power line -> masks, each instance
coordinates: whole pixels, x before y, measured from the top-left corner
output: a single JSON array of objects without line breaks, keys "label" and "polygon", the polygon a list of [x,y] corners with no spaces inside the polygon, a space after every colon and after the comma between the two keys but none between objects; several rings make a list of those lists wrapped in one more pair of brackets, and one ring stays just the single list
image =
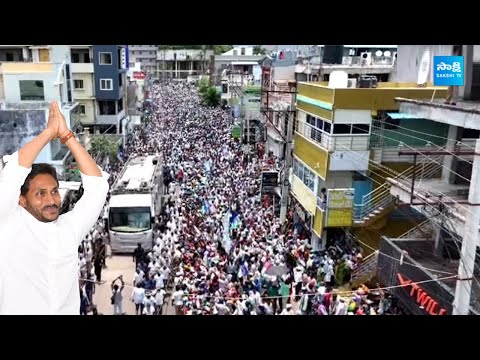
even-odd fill
[{"label": "power line", "polygon": [[[404,145],[413,150],[419,152],[417,153],[425,157],[430,160],[430,161],[435,163],[446,169],[452,173],[465,180],[470,183],[470,180],[466,178],[442,164],[438,162],[437,162],[427,155],[416,149],[415,148],[403,143],[399,140],[388,137],[382,134],[377,134],[378,136],[395,141]],[[362,130],[363,132],[363,129],[358,128],[353,125],[352,124],[352,128],[356,128]]]},{"label": "power line", "polygon": [[[450,138],[432,134],[427,133],[416,130],[411,129],[398,125],[394,125],[396,129],[397,128],[417,133],[431,137],[443,139],[448,141],[452,141],[459,145],[463,145],[468,148],[474,150],[475,148],[476,147],[467,144],[459,140],[452,139]],[[382,129],[381,126],[373,125],[372,126],[374,127]],[[392,131],[389,129],[384,129],[387,131]],[[405,136],[406,134],[401,133]]]},{"label": "power line", "polygon": [[[445,148],[438,145],[428,140],[423,139],[415,136],[406,134],[396,131],[388,129],[384,129],[380,128],[382,127],[372,126],[373,127],[380,130],[383,130],[382,133],[385,131],[402,135],[402,136],[406,136],[411,138],[420,140],[426,143],[426,145],[430,144],[438,148],[450,153],[450,155],[455,157],[470,164],[474,163],[473,162],[462,157],[452,152],[445,149]],[[377,133],[373,135],[380,136],[382,135],[381,134]],[[399,143],[404,144],[404,142],[397,140]]]},{"label": "power line", "polygon": [[[448,200],[449,199],[453,202],[457,203],[458,202],[454,199],[443,193],[437,190],[426,187],[419,184],[418,188],[424,190],[427,194],[432,193],[432,195],[437,194],[437,196],[444,198]],[[353,154],[363,160],[365,157],[360,154],[345,147],[347,149],[350,150],[348,153]],[[380,174],[375,172],[374,170],[369,170],[373,173],[388,182],[387,178],[384,176]],[[460,207],[473,214],[470,209],[465,206],[461,204],[456,204]],[[449,205],[451,204],[446,204],[442,202],[442,204],[453,211],[456,209]],[[376,164],[373,160],[369,159],[367,160],[370,162],[372,162]],[[343,147],[345,146],[340,145],[339,146]],[[400,173],[399,176],[403,176]]]}]

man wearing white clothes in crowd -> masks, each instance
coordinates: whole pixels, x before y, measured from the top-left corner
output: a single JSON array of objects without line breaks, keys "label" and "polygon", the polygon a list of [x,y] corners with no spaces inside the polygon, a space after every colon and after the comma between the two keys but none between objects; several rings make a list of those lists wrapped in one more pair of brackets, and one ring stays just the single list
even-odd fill
[{"label": "man wearing white clothes in crowd", "polygon": [[[78,247],[96,222],[104,205],[108,191],[108,174],[102,172],[93,159],[77,140],[69,129],[57,103],[53,102],[50,106],[47,127],[37,136],[12,155],[0,175],[0,314],[51,314],[80,315],[80,292],[78,280]],[[82,178],[84,193],[72,211],[60,215],[61,197],[55,168],[48,164],[34,164],[35,159],[46,145],[58,137],[67,147],[77,162]],[[22,296],[18,296],[20,288]]]}]

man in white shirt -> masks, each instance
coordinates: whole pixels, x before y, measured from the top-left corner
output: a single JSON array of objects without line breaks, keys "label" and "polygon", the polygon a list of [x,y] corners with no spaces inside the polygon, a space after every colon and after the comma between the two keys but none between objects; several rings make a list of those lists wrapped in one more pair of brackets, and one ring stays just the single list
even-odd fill
[{"label": "man in white shirt", "polygon": [[[0,314],[65,314],[78,315],[80,307],[78,276],[78,247],[97,220],[105,202],[108,191],[108,174],[103,173],[88,153],[75,138],[74,134],[69,130],[56,102],[50,105],[47,128],[10,157],[0,176],[0,295]],[[45,146],[56,138],[60,138],[62,143],[66,145],[77,162],[82,178],[84,194],[76,204],[73,210],[60,216],[59,211],[61,202],[55,168],[47,164],[33,164],[38,155]],[[19,298],[18,293],[24,294]]]},{"label": "man in white shirt", "polygon": [[162,315],[162,310],[166,293],[166,291],[162,288],[158,289],[157,288],[155,295],[156,311],[156,315]]},{"label": "man in white shirt", "polygon": [[136,284],[132,292],[132,296],[131,298],[135,305],[136,313],[136,315],[142,315],[143,311],[143,304],[145,296],[145,289],[143,288],[138,284]]}]

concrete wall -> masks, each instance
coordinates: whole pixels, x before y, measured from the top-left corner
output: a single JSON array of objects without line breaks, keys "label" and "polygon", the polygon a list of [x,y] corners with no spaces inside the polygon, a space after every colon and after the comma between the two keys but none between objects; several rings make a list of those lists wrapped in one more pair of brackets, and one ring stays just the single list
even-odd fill
[{"label": "concrete wall", "polygon": [[433,56],[448,55],[452,55],[453,49],[453,45],[398,45],[397,50],[397,58],[394,72],[391,75],[389,81],[400,82],[417,82],[420,62],[426,48],[430,48],[432,58],[431,61],[430,72],[428,78],[428,82],[433,82],[433,76],[432,72],[433,66]]},{"label": "concrete wall", "polygon": [[[246,56],[250,56],[254,55],[253,52],[253,47],[241,46],[237,46],[239,47],[234,47],[234,48],[222,54],[223,55],[234,55],[234,51],[235,51],[237,56],[245,55]],[[245,48],[245,53],[243,54],[242,55],[241,48]]]},{"label": "concrete wall", "polygon": [[[44,110],[0,110],[0,156],[11,154],[16,151],[43,131],[46,126],[47,112]],[[47,145],[38,156],[36,162],[45,162],[49,160],[51,152],[50,146]]]},{"label": "concrete wall", "polygon": [[91,97],[94,97],[93,76],[93,74],[85,73],[74,73],[73,75],[72,73],[73,80],[83,80],[84,85],[84,89],[82,90],[74,90],[73,95],[75,100],[79,99],[79,100]]},{"label": "concrete wall", "polygon": [[84,100],[77,100],[79,103],[85,105],[85,113],[84,117],[83,115],[80,116],[80,120],[82,124],[94,124],[95,122],[95,101],[94,99],[90,100],[82,99]]},{"label": "concrete wall", "polygon": [[276,66],[274,67],[273,76],[273,80],[294,80],[295,78],[295,65],[291,66],[288,66],[284,67],[280,66]]},{"label": "concrete wall", "polygon": [[480,45],[474,45],[474,49],[473,60],[475,62],[480,62]]},{"label": "concrete wall", "polygon": [[326,181],[324,183],[319,177],[319,192],[322,187],[329,188],[349,188],[353,187],[352,172],[348,171],[332,171],[328,173]]},{"label": "concrete wall", "polygon": [[60,101],[60,95],[58,86],[53,86],[54,81],[56,81],[56,77],[53,72],[51,73],[31,73],[9,74],[4,74],[4,79],[5,101],[9,103],[28,102],[26,101],[21,101],[20,94],[20,88],[19,81],[24,80],[39,80],[43,81],[44,93],[44,102],[50,102],[54,100]]}]

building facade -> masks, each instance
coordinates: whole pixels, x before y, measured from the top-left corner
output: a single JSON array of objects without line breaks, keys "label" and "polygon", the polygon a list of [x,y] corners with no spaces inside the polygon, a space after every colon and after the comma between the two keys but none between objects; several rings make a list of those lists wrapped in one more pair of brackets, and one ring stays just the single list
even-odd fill
[{"label": "building facade", "polygon": [[129,59],[129,68],[135,67],[135,64],[139,63],[141,71],[148,73],[155,73],[157,64],[157,57],[158,45],[128,45]]},{"label": "building facade", "polygon": [[93,45],[94,86],[94,94],[96,103],[95,110],[96,121],[94,126],[95,132],[120,133],[126,112],[126,99],[127,85],[126,81],[127,63],[126,47],[117,45]]},{"label": "building facade", "polygon": [[303,212],[308,214],[311,222],[305,226],[312,231],[312,243],[315,249],[327,240],[328,231],[343,228],[368,226],[392,210],[394,203],[389,192],[382,187],[383,182],[377,181],[372,177],[372,163],[382,164],[381,158],[376,161],[372,159],[372,138],[378,126],[377,121],[384,121],[384,112],[398,110],[399,105],[394,98],[405,96],[416,98],[444,97],[447,89],[436,89],[435,94],[433,87],[418,88],[413,84],[379,83],[377,88],[334,88],[325,83],[301,83],[297,86],[295,134],[294,132],[293,166],[291,177],[291,193],[301,206]]},{"label": "building facade", "polygon": [[[10,154],[38,135],[46,127],[50,102],[57,101],[70,129],[77,131],[80,124],[79,104],[74,100],[73,81],[69,45],[63,45],[54,46],[46,45],[37,46],[29,45],[7,46],[1,45],[0,51],[0,156]],[[69,154],[68,149],[55,140],[45,147],[37,158],[37,162],[46,162],[55,166],[58,172],[62,175],[65,160]]]}]

